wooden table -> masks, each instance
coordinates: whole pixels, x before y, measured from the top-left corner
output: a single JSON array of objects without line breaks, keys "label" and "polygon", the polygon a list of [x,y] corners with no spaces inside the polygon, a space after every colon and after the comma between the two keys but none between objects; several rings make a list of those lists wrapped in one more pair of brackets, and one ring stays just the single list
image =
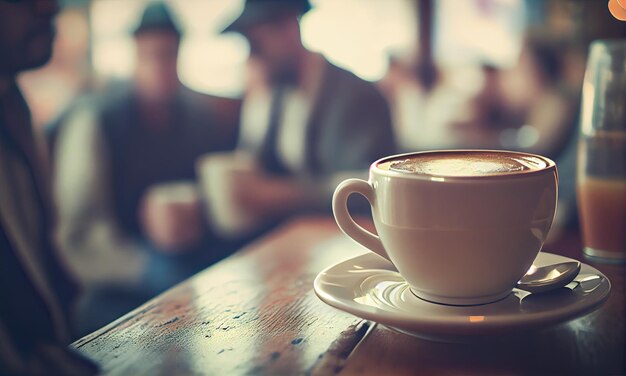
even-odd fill
[{"label": "wooden table", "polygon": [[[105,373],[125,375],[249,374],[374,375],[437,375],[479,375],[556,374],[613,375],[626,374],[624,359],[625,339],[626,266],[593,264],[613,282],[612,295],[602,309],[581,318],[504,342],[476,345],[443,344],[414,338],[332,308],[321,302],[312,292],[312,283],[319,270],[364,251],[344,241],[333,221],[327,218],[303,218],[291,222],[227,259],[164,293],[109,325],[75,342],[72,346],[99,363]],[[571,234],[547,250],[582,259],[577,237]]]}]

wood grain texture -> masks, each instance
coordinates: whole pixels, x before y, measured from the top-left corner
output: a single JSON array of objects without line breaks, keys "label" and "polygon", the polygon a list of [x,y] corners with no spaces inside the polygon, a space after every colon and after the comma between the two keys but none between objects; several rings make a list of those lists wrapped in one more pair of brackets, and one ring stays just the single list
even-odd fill
[{"label": "wood grain texture", "polygon": [[[576,320],[536,332],[529,332],[494,343],[467,345],[437,343],[414,338],[347,314],[325,305],[312,293],[312,282],[318,272],[330,265],[363,252],[359,247],[344,247],[346,241],[336,241],[341,235],[331,218],[309,218],[294,221],[222,262],[186,281],[111,324],[73,344],[80,352],[98,361],[106,374],[127,375],[262,374],[353,375],[526,375],[560,374],[609,375],[626,374],[624,361],[625,341],[626,266],[591,264],[609,277],[613,286],[612,296],[600,310]],[[548,251],[583,260],[577,234],[569,234],[549,247]]]},{"label": "wood grain texture", "polygon": [[312,282],[319,271],[336,261],[350,257],[355,250],[346,250],[346,254],[330,254],[323,244],[338,236],[339,232],[333,222],[326,219],[308,219],[294,222],[228,259],[202,272],[98,331],[75,342],[73,346],[99,363],[104,373],[119,375],[267,374],[294,374],[311,373],[314,369],[347,357],[362,335],[361,320],[325,305],[312,292]]}]

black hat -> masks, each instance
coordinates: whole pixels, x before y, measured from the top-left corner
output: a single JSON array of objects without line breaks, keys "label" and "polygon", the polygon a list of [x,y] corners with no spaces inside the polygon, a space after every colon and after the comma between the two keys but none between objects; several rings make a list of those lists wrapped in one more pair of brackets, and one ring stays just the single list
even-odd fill
[{"label": "black hat", "polygon": [[169,31],[180,37],[181,32],[174,20],[170,10],[164,2],[153,2],[145,8],[139,24],[133,33],[136,36],[141,33],[148,31],[154,31],[158,30]]},{"label": "black hat", "polygon": [[281,16],[286,12],[290,12],[299,15],[306,13],[311,8],[308,0],[246,0],[244,8],[241,14],[229,25],[221,33],[230,32],[242,32],[246,28],[253,25],[271,21]]}]

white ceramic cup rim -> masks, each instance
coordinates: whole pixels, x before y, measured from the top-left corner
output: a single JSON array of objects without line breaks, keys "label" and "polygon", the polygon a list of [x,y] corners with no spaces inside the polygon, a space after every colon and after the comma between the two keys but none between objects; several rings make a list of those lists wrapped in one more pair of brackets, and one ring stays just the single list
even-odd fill
[{"label": "white ceramic cup rim", "polygon": [[[532,175],[542,174],[548,172],[553,173],[556,169],[556,163],[552,160],[546,157],[540,155],[524,152],[500,150],[480,149],[450,149],[448,150],[440,150],[413,152],[394,155],[384,157],[372,163],[369,170],[373,174],[397,178],[423,180],[436,180],[445,179],[445,181],[461,181],[465,182],[479,180],[483,182],[487,179],[491,180],[512,179],[523,178]],[[546,166],[538,169],[483,175],[461,176],[455,176],[439,175],[423,173],[408,173],[379,168],[379,164],[393,160],[428,154],[443,154],[445,153],[491,153],[509,155],[518,155],[536,158],[546,162]]]}]

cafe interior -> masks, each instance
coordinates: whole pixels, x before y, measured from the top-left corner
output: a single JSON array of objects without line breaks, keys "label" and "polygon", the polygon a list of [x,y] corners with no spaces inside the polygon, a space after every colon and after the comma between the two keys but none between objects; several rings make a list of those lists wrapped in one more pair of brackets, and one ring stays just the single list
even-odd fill
[{"label": "cafe interior", "polygon": [[626,375],[626,0],[0,0],[0,375],[229,375],[248,374],[279,375]]}]

